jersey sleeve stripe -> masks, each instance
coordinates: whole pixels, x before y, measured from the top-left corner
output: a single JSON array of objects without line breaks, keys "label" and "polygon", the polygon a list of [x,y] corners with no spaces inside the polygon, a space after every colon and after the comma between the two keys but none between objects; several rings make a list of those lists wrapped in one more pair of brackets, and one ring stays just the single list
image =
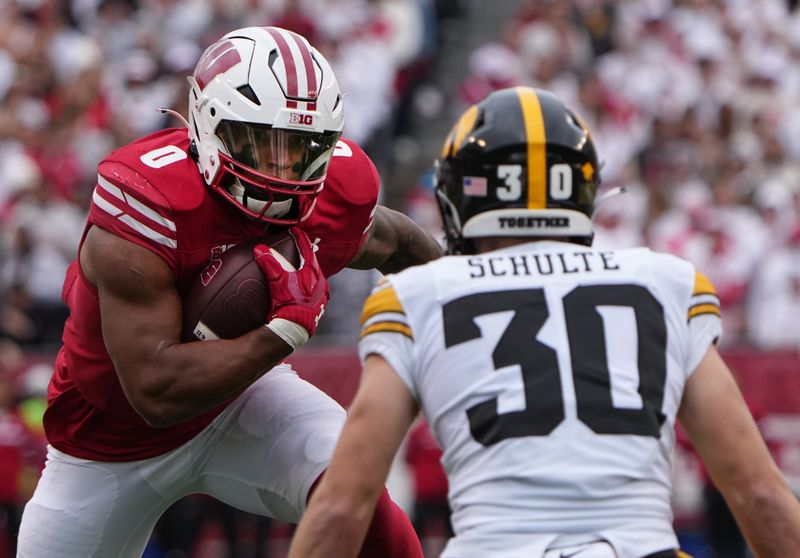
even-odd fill
[{"label": "jersey sleeve stripe", "polygon": [[718,297],[714,294],[710,293],[704,293],[700,294],[697,294],[691,297],[691,305],[694,306],[701,304],[710,304],[720,306],[720,302]]},{"label": "jersey sleeve stripe", "polygon": [[403,324],[408,325],[408,323],[405,315],[403,314],[392,312],[382,312],[371,317],[365,321],[362,327],[367,327],[377,322],[384,321],[394,322]]},{"label": "jersey sleeve stripe", "polygon": [[124,214],[121,209],[103,199],[96,190],[93,195],[93,202],[95,206],[124,223],[143,236],[158,243],[171,248],[177,248],[177,243],[176,239],[168,237],[152,229],[138,221],[129,215]]},{"label": "jersey sleeve stripe", "polygon": [[[157,214],[151,209],[145,206],[136,200],[134,204],[129,203],[132,198],[104,179],[102,183],[98,179],[98,185],[93,193],[92,202],[94,206],[115,218],[146,238],[170,248],[177,248],[177,240],[174,234],[175,226],[173,222]],[[150,219],[151,214],[159,218],[156,220],[151,220],[156,227],[160,227],[163,232],[157,230],[143,221]],[[139,210],[140,208],[147,209],[147,215]]]},{"label": "jersey sleeve stripe", "polygon": [[413,340],[413,334],[404,314],[389,312],[382,312],[371,317],[362,324],[361,337],[377,331],[390,331],[402,333]]},{"label": "jersey sleeve stripe", "polygon": [[709,294],[716,295],[716,291],[712,283],[705,275],[698,271],[695,271],[695,279],[693,292],[693,296],[704,294]]},{"label": "jersey sleeve stripe", "polygon": [[399,333],[413,340],[413,335],[409,326],[402,323],[386,321],[380,321],[382,322],[377,322],[362,329],[361,334],[362,339],[370,334],[382,332],[388,332]]},{"label": "jersey sleeve stripe", "polygon": [[378,314],[390,312],[405,316],[405,311],[390,283],[386,282],[378,285],[367,299],[365,303],[362,311],[360,323],[362,327],[372,318]]},{"label": "jersey sleeve stripe", "polygon": [[721,312],[719,306],[712,304],[698,304],[689,308],[687,321],[689,321],[695,317],[706,314],[712,314],[717,316],[721,316]]},{"label": "jersey sleeve stripe", "polygon": [[177,241],[174,239],[166,237],[154,231],[133,218],[129,215],[124,215],[118,218],[130,227],[144,236],[158,243],[171,248],[177,248]]},{"label": "jersey sleeve stripe", "polygon": [[687,315],[687,322],[700,315],[712,315],[721,316],[720,306],[720,302],[715,289],[711,281],[701,272],[695,270],[695,278],[693,290]]},{"label": "jersey sleeve stripe", "polygon": [[361,317],[361,339],[373,333],[384,332],[399,333],[413,340],[413,334],[402,305],[391,283],[385,280],[379,282],[365,302]]},{"label": "jersey sleeve stripe", "polygon": [[131,196],[127,195],[116,186],[111,183],[101,175],[98,175],[98,186],[107,191],[152,221],[174,232],[176,231],[175,223],[148,207]]},{"label": "jersey sleeve stripe", "polygon": [[108,202],[95,190],[93,194],[92,199],[93,204],[107,213],[115,217],[122,213],[122,210],[112,204]]}]

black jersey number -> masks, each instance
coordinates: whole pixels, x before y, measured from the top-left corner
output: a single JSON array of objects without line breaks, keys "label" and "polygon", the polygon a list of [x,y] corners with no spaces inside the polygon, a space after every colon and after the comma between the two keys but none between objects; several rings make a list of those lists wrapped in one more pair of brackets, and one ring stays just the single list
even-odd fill
[{"label": "black jersey number", "polygon": [[[563,305],[575,391],[578,418],[597,434],[628,434],[658,437],[665,417],[661,411],[666,378],[666,328],[662,306],[647,289],[638,285],[596,285],[576,287],[563,298]],[[482,336],[475,319],[479,316],[513,310],[513,316],[492,352],[492,358],[495,369],[516,365],[521,369],[525,400],[525,410],[499,413],[497,397],[472,406],[467,411],[472,436],[480,443],[487,446],[509,438],[548,435],[564,420],[565,413],[557,354],[553,348],[538,341],[535,337],[550,315],[543,288],[473,294],[452,301],[442,306],[446,349]],[[639,379],[638,392],[643,403],[641,408],[618,408],[613,405],[603,319],[598,309],[602,306],[618,306],[632,308],[636,319],[638,371]]]}]

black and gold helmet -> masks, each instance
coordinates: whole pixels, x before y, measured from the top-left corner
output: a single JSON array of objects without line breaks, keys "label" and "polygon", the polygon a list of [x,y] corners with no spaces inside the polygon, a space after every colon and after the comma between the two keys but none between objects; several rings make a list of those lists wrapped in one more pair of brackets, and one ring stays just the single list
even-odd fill
[{"label": "black and gold helmet", "polygon": [[492,236],[537,237],[563,237],[575,242],[591,243],[592,233],[591,217],[600,180],[597,155],[590,131],[581,118],[552,93],[528,87],[515,87],[496,91],[463,113],[446,138],[436,169],[436,195],[446,233],[449,253],[473,253],[472,238]]}]

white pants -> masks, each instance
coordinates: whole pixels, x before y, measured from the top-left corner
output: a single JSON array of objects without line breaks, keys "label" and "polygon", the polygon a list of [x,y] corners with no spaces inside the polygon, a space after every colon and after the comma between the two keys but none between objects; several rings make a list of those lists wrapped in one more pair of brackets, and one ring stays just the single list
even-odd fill
[{"label": "white pants", "polygon": [[124,558],[141,556],[157,520],[176,501],[189,494],[204,493],[244,511],[272,517],[282,521],[297,522],[304,510],[309,489],[328,464],[345,418],[345,412],[334,400],[296,375],[288,365],[280,365],[251,386],[205,429],[189,442],[163,455],[141,461],[114,463],[75,458],[50,447],[44,471],[32,498],[25,508],[20,530],[17,556],[23,558]]},{"label": "white pants", "polygon": [[618,558],[617,554],[609,543],[601,541],[597,542],[549,550],[545,553],[544,558]]}]

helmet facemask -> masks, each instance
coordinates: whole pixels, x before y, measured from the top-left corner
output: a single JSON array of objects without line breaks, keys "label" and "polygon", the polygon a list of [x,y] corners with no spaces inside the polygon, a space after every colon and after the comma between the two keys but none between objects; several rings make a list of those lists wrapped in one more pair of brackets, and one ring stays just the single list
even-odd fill
[{"label": "helmet facemask", "polygon": [[[468,250],[467,246],[468,242],[462,235],[462,226],[459,214],[458,209],[450,199],[441,183],[438,182],[434,190],[435,197],[439,210],[445,235],[447,253],[451,255],[473,253],[473,250]],[[470,246],[475,243],[469,242]]]},{"label": "helmet facemask", "polygon": [[219,123],[216,133],[225,148],[219,151],[221,169],[209,185],[239,207],[252,218],[279,225],[291,225],[305,218],[313,207],[315,197],[323,188],[327,167],[339,137],[340,132],[325,132],[319,133],[279,129],[267,125],[225,120]]}]

